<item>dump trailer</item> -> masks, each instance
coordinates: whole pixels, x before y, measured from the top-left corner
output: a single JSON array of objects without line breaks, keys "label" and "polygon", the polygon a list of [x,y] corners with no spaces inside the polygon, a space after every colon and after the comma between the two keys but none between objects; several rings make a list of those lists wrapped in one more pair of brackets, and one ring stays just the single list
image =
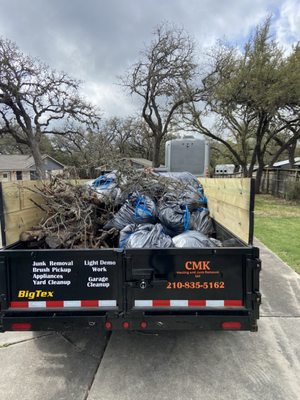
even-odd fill
[{"label": "dump trailer", "polygon": [[254,181],[250,179],[215,179],[201,178],[218,239],[226,243],[226,247],[200,248],[136,249],[44,249],[28,248],[28,244],[18,241],[20,233],[37,224],[42,215],[42,210],[36,205],[42,200],[28,188],[37,182],[23,182],[17,185],[10,182],[2,182],[0,189],[0,208],[1,234],[4,247],[0,252],[0,328],[1,332],[28,330],[33,331],[89,329],[108,330],[160,331],[167,330],[237,330],[256,331],[261,297],[259,290],[259,274],[261,267],[258,248],[253,246]]}]

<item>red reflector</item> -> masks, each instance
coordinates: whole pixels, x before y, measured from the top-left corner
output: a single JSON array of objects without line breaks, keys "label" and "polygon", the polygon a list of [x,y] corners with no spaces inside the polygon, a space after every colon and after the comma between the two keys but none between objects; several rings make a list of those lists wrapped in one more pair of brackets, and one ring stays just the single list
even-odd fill
[{"label": "red reflector", "polygon": [[26,331],[31,330],[32,326],[30,323],[14,323],[11,325],[11,329],[15,331]]},{"label": "red reflector", "polygon": [[19,301],[14,302],[14,301],[10,303],[10,307],[13,308],[28,308],[28,301],[23,302]]},{"label": "red reflector", "polygon": [[81,303],[81,307],[98,307],[98,300],[82,300]]},{"label": "red reflector", "polygon": [[148,325],[147,322],[143,321],[140,323],[140,327],[143,329],[146,329]]},{"label": "red reflector", "polygon": [[46,301],[46,307],[49,308],[63,308],[64,306],[64,302],[62,301]]},{"label": "red reflector", "polygon": [[122,323],[122,325],[124,329],[128,329],[129,327],[129,322],[126,321]]},{"label": "red reflector", "polygon": [[237,307],[242,307],[243,305],[243,304],[242,300],[224,300],[224,306],[227,307],[232,307],[230,306]]},{"label": "red reflector", "polygon": [[206,300],[188,300],[188,306],[191,307],[196,306],[205,307],[206,303]]},{"label": "red reflector", "polygon": [[108,330],[112,329],[112,323],[108,321],[106,321],[105,324],[105,328]]},{"label": "red reflector", "polygon": [[222,328],[225,329],[239,329],[241,328],[241,324],[240,322],[236,322],[231,321],[227,322],[223,322],[222,324]]},{"label": "red reflector", "polygon": [[170,300],[153,300],[153,306],[156,307],[170,306]]}]

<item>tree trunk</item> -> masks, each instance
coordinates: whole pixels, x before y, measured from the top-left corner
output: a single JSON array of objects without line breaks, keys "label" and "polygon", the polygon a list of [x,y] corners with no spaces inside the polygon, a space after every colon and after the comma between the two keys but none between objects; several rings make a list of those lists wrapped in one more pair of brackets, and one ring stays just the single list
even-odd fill
[{"label": "tree trunk", "polygon": [[247,164],[241,164],[242,172],[243,177],[248,177],[248,171]]},{"label": "tree trunk", "polygon": [[261,188],[261,184],[263,173],[264,166],[265,166],[263,153],[261,151],[257,151],[257,155],[258,167],[256,175],[255,187],[255,191],[257,194],[260,193]]},{"label": "tree trunk", "polygon": [[256,175],[255,182],[255,193],[258,194],[260,193],[261,185],[262,178],[263,174],[264,165],[259,164]]},{"label": "tree trunk", "polygon": [[249,178],[251,178],[253,174],[253,169],[254,171],[255,164],[257,157],[258,144],[257,143],[254,149],[253,148],[253,153],[252,155],[250,164],[248,170],[248,174],[247,174]]},{"label": "tree trunk", "polygon": [[33,158],[35,163],[36,171],[36,172],[38,179],[44,179],[45,177],[45,172],[43,164],[42,156],[40,151],[39,142],[33,137],[30,141],[30,147]]},{"label": "tree trunk", "polygon": [[287,152],[288,150],[288,157],[290,165],[290,168],[295,168],[295,153],[297,142],[297,140],[296,140],[288,147]]},{"label": "tree trunk", "polygon": [[160,153],[161,137],[157,136],[154,136],[153,141],[153,150],[152,165],[155,169],[156,168],[160,166]]}]

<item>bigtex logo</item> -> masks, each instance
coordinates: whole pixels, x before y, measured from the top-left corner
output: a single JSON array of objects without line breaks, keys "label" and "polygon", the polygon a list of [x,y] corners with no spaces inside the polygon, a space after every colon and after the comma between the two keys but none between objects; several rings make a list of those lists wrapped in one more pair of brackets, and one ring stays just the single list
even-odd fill
[{"label": "bigtex logo", "polygon": [[49,291],[35,290],[37,291],[19,290],[18,294],[18,298],[26,298],[32,300],[38,298],[53,298],[54,296],[54,292]]},{"label": "bigtex logo", "polygon": [[187,261],[185,264],[185,269],[189,271],[196,270],[201,271],[210,270],[210,261]]}]

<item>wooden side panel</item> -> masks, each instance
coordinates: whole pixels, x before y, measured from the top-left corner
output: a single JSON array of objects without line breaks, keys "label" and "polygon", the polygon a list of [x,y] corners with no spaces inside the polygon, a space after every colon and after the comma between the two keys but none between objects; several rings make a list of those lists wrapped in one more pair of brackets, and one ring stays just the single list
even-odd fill
[{"label": "wooden side panel", "polygon": [[7,213],[5,221],[5,226],[8,227],[5,231],[6,237],[6,245],[11,244],[18,241],[21,233],[25,231],[38,224],[42,217],[44,213],[39,208],[35,207],[33,208],[27,209],[17,213]]},{"label": "wooden side panel", "polygon": [[[39,223],[43,216],[44,212],[33,203],[42,204],[43,200],[41,196],[29,189],[36,189],[34,188],[41,186],[41,182],[37,181],[20,181],[16,182],[1,182],[2,190],[2,202],[3,210],[2,223],[5,237],[5,244],[8,245],[13,243],[19,240],[20,233],[31,228]],[[85,182],[87,180],[71,180],[70,183],[77,184]]]},{"label": "wooden side panel", "polygon": [[42,210],[37,207],[31,200],[31,199],[38,204],[42,204],[42,198],[37,194],[30,190],[40,185],[40,182],[36,181],[21,181],[17,182],[2,182],[2,196],[3,210],[4,230],[6,242],[6,246],[19,240],[20,233],[39,223],[43,215]]},{"label": "wooden side panel", "polygon": [[246,243],[251,242],[252,218],[251,212],[252,204],[251,179],[247,178],[199,178],[200,182],[203,186],[205,194],[208,199],[208,205],[212,217],[227,229]]}]

